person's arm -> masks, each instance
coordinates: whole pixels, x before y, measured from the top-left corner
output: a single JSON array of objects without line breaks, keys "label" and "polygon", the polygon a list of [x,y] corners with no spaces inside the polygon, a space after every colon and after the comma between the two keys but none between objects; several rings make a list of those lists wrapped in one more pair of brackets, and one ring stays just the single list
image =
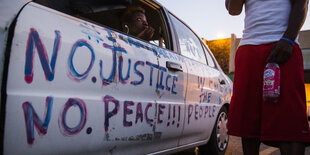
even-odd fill
[{"label": "person's arm", "polygon": [[243,5],[245,2],[245,0],[226,0],[225,3],[226,8],[228,11],[230,15],[239,15],[242,11]]},{"label": "person's arm", "polygon": [[[289,39],[294,42],[301,28],[305,21],[308,8],[308,0],[291,0],[291,4],[292,6],[287,29],[284,34],[283,37]],[[290,57],[292,53],[293,49],[293,45],[288,41],[284,40],[280,40],[273,48],[267,60],[267,62],[275,62],[281,64],[281,63],[285,63]]]}]

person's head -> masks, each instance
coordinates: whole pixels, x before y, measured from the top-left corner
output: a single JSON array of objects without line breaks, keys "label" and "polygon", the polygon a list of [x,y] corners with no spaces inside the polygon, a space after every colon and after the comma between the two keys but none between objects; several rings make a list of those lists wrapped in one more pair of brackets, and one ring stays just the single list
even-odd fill
[{"label": "person's head", "polygon": [[122,25],[123,31],[135,36],[136,36],[140,33],[147,27],[148,27],[148,23],[145,14],[145,10],[142,8],[138,6],[129,6],[123,15],[122,20]]}]

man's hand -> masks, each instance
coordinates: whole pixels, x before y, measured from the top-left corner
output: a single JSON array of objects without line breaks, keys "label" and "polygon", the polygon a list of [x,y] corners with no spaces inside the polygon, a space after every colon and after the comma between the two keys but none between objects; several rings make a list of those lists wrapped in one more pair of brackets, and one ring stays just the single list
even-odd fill
[{"label": "man's hand", "polygon": [[[294,41],[301,28],[305,20],[307,11],[308,9],[308,1],[310,0],[291,0],[292,9],[291,10],[288,25],[288,27],[283,36],[284,38],[288,38]],[[291,55],[293,50],[293,46],[287,41],[283,40],[281,40],[277,43],[276,43],[272,49],[270,54],[267,60],[267,62],[276,62],[280,64],[284,63],[289,59]]]},{"label": "man's hand", "polygon": [[281,40],[277,42],[273,47],[268,58],[267,57],[267,62],[275,62],[279,64],[282,64],[288,61],[292,54],[293,48],[293,47],[289,42],[284,40]]},{"label": "man's hand", "polygon": [[154,28],[153,28],[149,26],[147,26],[144,30],[137,35],[137,37],[138,37],[147,41],[150,41],[154,34]]}]

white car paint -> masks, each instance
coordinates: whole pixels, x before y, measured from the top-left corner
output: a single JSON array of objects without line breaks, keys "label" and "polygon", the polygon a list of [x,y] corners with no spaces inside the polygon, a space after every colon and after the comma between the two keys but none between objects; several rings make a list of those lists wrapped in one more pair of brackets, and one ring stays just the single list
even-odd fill
[{"label": "white car paint", "polygon": [[[11,4],[13,3],[9,0],[3,0],[1,1],[0,12],[0,36],[0,75],[4,74],[3,73],[3,69],[5,57],[6,44],[8,40],[8,33],[10,25],[13,21],[14,19],[17,15],[19,11],[29,0],[18,1],[14,2],[14,5]],[[0,80],[1,82],[3,76],[0,76]],[[1,89],[2,87],[2,82],[0,84]],[[0,93],[0,99],[2,94],[3,93]],[[1,104],[1,100],[0,102]]]},{"label": "white car paint", "polygon": [[[170,51],[101,26],[62,13],[35,3],[29,3],[22,10],[17,19],[10,53],[6,91],[6,102],[5,117],[4,135],[3,142],[4,154],[126,154],[168,153],[189,147],[206,143],[210,137],[218,112],[222,106],[230,101],[231,89],[231,81],[222,75],[222,71],[181,56]],[[181,64],[182,71],[171,70],[165,66],[167,62]],[[219,84],[219,79],[225,79],[227,85],[223,86]]]}]

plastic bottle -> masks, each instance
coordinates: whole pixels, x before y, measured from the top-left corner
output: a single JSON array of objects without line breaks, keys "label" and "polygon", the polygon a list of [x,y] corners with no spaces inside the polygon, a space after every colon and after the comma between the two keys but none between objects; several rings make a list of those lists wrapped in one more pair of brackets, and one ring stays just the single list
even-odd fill
[{"label": "plastic bottle", "polygon": [[266,102],[274,102],[274,103],[278,102],[280,94],[280,68],[278,64],[276,63],[268,63],[265,67],[264,71],[263,82],[263,100]]}]

